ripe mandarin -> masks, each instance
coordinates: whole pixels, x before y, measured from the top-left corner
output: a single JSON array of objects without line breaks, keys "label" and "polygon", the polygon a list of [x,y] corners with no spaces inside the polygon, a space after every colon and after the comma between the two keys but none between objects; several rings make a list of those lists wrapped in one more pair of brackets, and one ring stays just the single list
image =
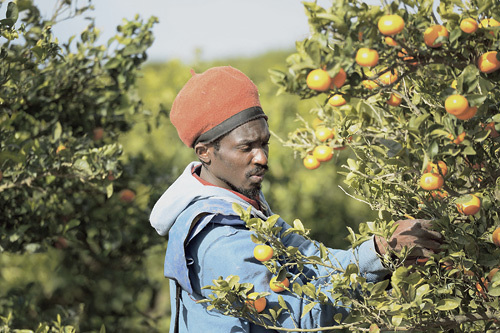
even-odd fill
[{"label": "ripe mandarin", "polygon": [[430,190],[434,190],[438,189],[442,187],[444,183],[444,179],[443,178],[440,174],[436,173],[432,173],[428,172],[429,173],[424,173],[421,177],[420,181],[420,185],[422,189],[430,191]]},{"label": "ripe mandarin", "polygon": [[478,24],[476,20],[472,18],[467,18],[463,20],[462,20],[460,24],[460,29],[464,32],[470,34],[475,32],[478,28]]},{"label": "ripe mandarin", "polygon": [[312,154],[308,154],[303,160],[303,163],[306,168],[310,170],[317,169],[320,165],[320,161],[318,161],[316,157],[315,158]]},{"label": "ripe mandarin", "polygon": [[277,277],[276,276],[272,278],[271,279],[269,285],[272,291],[277,292],[281,292],[285,290],[285,288],[288,288],[289,286],[289,279],[285,277],[286,278],[282,281],[277,281]]},{"label": "ripe mandarin", "polygon": [[445,110],[449,113],[456,116],[456,115],[460,115],[466,112],[469,107],[469,105],[468,101],[464,96],[456,94],[447,97],[445,101]]},{"label": "ripe mandarin", "polygon": [[255,258],[260,261],[262,262],[270,260],[272,257],[274,252],[271,246],[260,244],[256,246],[255,247],[253,253]]},{"label": "ripe mandarin", "polygon": [[458,210],[461,214],[468,215],[474,215],[479,212],[481,205],[481,201],[476,195],[470,194],[465,198],[468,199],[465,203],[457,203],[457,206]]},{"label": "ripe mandarin", "polygon": [[436,48],[442,46],[442,43],[435,43],[435,40],[439,37],[443,36],[448,37],[449,33],[447,29],[442,25],[434,25],[432,26],[427,28],[424,32],[424,41],[427,46],[432,48]]},{"label": "ripe mandarin", "polygon": [[373,49],[367,48],[360,48],[357,52],[355,58],[355,60],[357,64],[363,67],[371,67],[375,66],[378,62],[379,58],[379,55],[377,51]]},{"label": "ripe mandarin", "polygon": [[318,91],[325,91],[330,89],[331,81],[331,79],[326,71],[322,69],[314,69],[307,75],[306,82],[307,85],[310,89]]},{"label": "ripe mandarin", "polygon": [[322,126],[318,127],[317,127],[315,131],[315,135],[318,140],[322,142],[324,142],[334,137],[334,132],[332,129]]},{"label": "ripe mandarin", "polygon": [[325,162],[331,160],[333,156],[333,149],[330,147],[326,145],[319,145],[314,148],[313,152],[313,156],[320,162]]},{"label": "ripe mandarin", "polygon": [[343,95],[339,94],[335,94],[329,98],[328,103],[333,106],[341,106],[346,104],[347,103]]},{"label": "ripe mandarin", "polygon": [[394,35],[400,32],[404,29],[405,23],[402,17],[398,15],[394,14],[390,14],[388,15],[384,15],[380,18],[378,22],[378,26],[379,30],[383,35],[390,36]]},{"label": "ripe mandarin", "polygon": [[260,293],[254,292],[252,293],[251,293],[247,296],[248,300],[246,302],[247,306],[253,309],[259,313],[263,311],[266,307],[267,301],[265,297],[262,297],[258,298],[259,294]]},{"label": "ripe mandarin", "polygon": [[500,67],[500,61],[498,58],[498,52],[496,51],[490,51],[481,55],[478,59],[477,65],[480,71],[488,74],[497,71]]}]

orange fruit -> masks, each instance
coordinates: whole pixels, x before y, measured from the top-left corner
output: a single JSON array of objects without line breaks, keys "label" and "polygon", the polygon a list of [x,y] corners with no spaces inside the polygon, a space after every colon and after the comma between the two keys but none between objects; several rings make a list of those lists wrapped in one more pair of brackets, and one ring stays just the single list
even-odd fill
[{"label": "orange fruit", "polygon": [[491,122],[484,126],[485,131],[486,130],[490,130],[490,137],[495,138],[497,138],[500,134],[496,131],[495,126],[495,122]]},{"label": "orange fruit", "polygon": [[460,29],[464,32],[470,34],[475,32],[478,28],[478,24],[475,19],[471,18],[465,18],[467,19],[462,20],[460,24]]},{"label": "orange fruit", "polygon": [[276,276],[272,278],[271,279],[269,285],[272,291],[277,292],[281,292],[285,290],[285,288],[288,288],[289,286],[289,279],[285,277],[286,278],[282,281],[277,281],[277,277]]},{"label": "orange fruit", "polygon": [[424,32],[424,40],[425,44],[429,47],[434,48],[440,47],[443,43],[435,43],[435,40],[439,37],[443,36],[448,37],[449,33],[447,29],[442,25],[434,25],[432,26],[427,28]]},{"label": "orange fruit", "polygon": [[318,127],[317,127],[315,131],[315,135],[318,140],[322,142],[324,142],[334,137],[334,132],[332,129],[322,126]]},{"label": "orange fruit", "polygon": [[306,168],[311,170],[316,169],[320,166],[320,161],[318,161],[316,157],[315,158],[312,154],[308,154],[303,160],[303,163]]},{"label": "orange fruit", "polygon": [[437,163],[429,162],[425,170],[427,172],[441,174],[442,176],[446,176],[448,169],[446,163],[442,161],[438,161]]},{"label": "orange fruit", "polygon": [[253,253],[255,258],[260,261],[262,262],[270,260],[272,257],[274,252],[272,248],[273,247],[271,247],[267,245],[261,244],[256,246],[255,247]]},{"label": "orange fruit", "polygon": [[456,138],[450,133],[448,136],[448,137],[453,143],[458,144],[459,144],[464,141],[466,133],[464,132],[463,132],[456,137]]},{"label": "orange fruit", "polygon": [[385,85],[387,85],[391,84],[396,81],[398,77],[396,69],[388,70],[388,71],[379,76],[379,80]]},{"label": "orange fruit", "polygon": [[360,48],[357,52],[355,58],[356,63],[361,66],[366,67],[371,67],[375,66],[378,62],[379,58],[379,55],[377,51],[373,49],[367,48]]},{"label": "orange fruit", "polygon": [[125,203],[129,203],[133,201],[134,201],[136,194],[135,196],[135,192],[129,189],[123,189],[123,190],[119,192],[119,200]]},{"label": "orange fruit", "polygon": [[500,62],[497,57],[497,51],[490,51],[481,55],[478,60],[477,65],[480,71],[484,73],[491,73],[500,69]]},{"label": "orange fruit", "polygon": [[438,189],[442,187],[444,183],[444,179],[443,178],[440,174],[436,173],[432,173],[428,172],[429,173],[425,173],[421,176],[420,183],[421,188],[425,190],[434,190]]},{"label": "orange fruit", "polygon": [[325,91],[330,89],[331,81],[331,79],[326,71],[322,69],[314,69],[307,75],[306,82],[308,87],[313,90],[320,91]]},{"label": "orange fruit", "polygon": [[392,37],[388,36],[386,36],[384,40],[387,45],[392,46],[397,46],[398,44]]},{"label": "orange fruit", "polygon": [[472,194],[468,195],[469,199],[467,202],[457,204],[458,211],[462,214],[467,215],[474,215],[479,212],[481,206],[481,202],[479,198],[476,196]]},{"label": "orange fruit", "polygon": [[464,96],[456,94],[447,97],[445,101],[445,110],[449,113],[456,116],[456,115],[460,115],[466,112],[469,107],[469,105],[468,101]]},{"label": "orange fruit", "polygon": [[314,148],[313,153],[313,157],[314,157],[320,162],[325,162],[331,160],[333,156],[333,149],[330,147],[326,145],[319,145]]},{"label": "orange fruit", "polygon": [[[480,21],[479,26],[480,28],[484,28],[500,26],[500,22],[492,18],[487,18]],[[492,35],[494,35],[494,32],[492,31],[488,32]]]},{"label": "orange fruit", "polygon": [[437,190],[435,191],[431,191],[430,193],[432,197],[432,198],[436,199],[441,200],[449,196],[447,191],[441,191]]},{"label": "orange fruit", "polygon": [[312,127],[315,128],[320,127],[318,126],[322,125],[323,122],[324,121],[318,118],[315,118],[312,122]]},{"label": "orange fruit", "polygon": [[375,81],[371,80],[363,80],[362,83],[364,87],[370,90],[374,89],[378,87],[378,85]]},{"label": "orange fruit", "polygon": [[63,145],[61,144],[57,147],[56,152],[56,154],[58,154],[62,151],[66,149],[67,148]]},{"label": "orange fruit", "polygon": [[403,58],[403,60],[407,62],[411,65],[416,65],[419,63],[414,61],[413,62],[409,62],[415,59],[414,58],[413,56],[408,56],[408,51],[407,53],[406,49],[402,48],[403,49],[399,52],[398,53],[398,57]]},{"label": "orange fruit", "polygon": [[472,118],[476,115],[478,109],[475,105],[474,107],[470,107],[462,114],[456,115],[457,118],[461,120],[468,120]]},{"label": "orange fruit", "polygon": [[93,139],[94,141],[98,141],[102,139],[104,135],[104,129],[101,127],[95,127],[93,131]]},{"label": "orange fruit", "polygon": [[499,227],[495,229],[492,234],[492,240],[494,244],[498,247],[500,247],[500,227]]},{"label": "orange fruit", "polygon": [[329,98],[328,103],[333,106],[341,106],[346,104],[346,101],[342,94],[335,94]]},{"label": "orange fruit", "polygon": [[265,297],[262,297],[258,298],[259,294],[260,293],[254,292],[252,293],[251,293],[247,296],[248,300],[247,299],[246,303],[248,307],[253,309],[259,313],[263,311],[266,307],[267,301]]},{"label": "orange fruit", "polygon": [[339,88],[343,86],[346,80],[347,76],[346,72],[345,72],[341,67],[339,71],[331,81],[331,87],[333,90],[333,86]]},{"label": "orange fruit", "polygon": [[[482,283],[478,282],[476,284],[477,294],[482,296],[484,298],[488,297],[487,296],[485,291],[487,291],[489,282],[483,277],[481,279]],[[483,287],[484,285],[484,289]]]},{"label": "orange fruit", "polygon": [[392,14],[388,14],[390,15],[384,15],[379,19],[378,24],[379,31],[384,35],[389,36],[395,35],[403,30],[405,25],[403,18],[398,15]]},{"label": "orange fruit", "polygon": [[387,101],[387,105],[388,104],[392,106],[399,106],[402,100],[402,97],[398,94],[396,94],[392,93]]}]

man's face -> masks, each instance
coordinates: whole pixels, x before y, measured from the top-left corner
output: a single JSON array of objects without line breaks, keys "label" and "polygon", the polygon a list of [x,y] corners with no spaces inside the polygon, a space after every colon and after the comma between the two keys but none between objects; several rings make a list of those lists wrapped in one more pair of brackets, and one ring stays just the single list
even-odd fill
[{"label": "man's face", "polygon": [[202,170],[201,177],[215,185],[238,192],[250,198],[257,198],[264,175],[268,168],[268,143],[270,138],[270,134],[267,123],[262,117],[239,126],[220,140],[219,150],[211,144],[207,149],[207,155],[209,160],[204,167],[207,170]]}]

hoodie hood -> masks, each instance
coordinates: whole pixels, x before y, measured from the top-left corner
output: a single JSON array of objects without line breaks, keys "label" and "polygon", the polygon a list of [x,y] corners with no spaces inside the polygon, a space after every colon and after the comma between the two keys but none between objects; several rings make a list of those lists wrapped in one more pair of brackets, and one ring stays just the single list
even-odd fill
[{"label": "hoodie hood", "polygon": [[[192,169],[202,164],[199,162],[191,162],[185,169],[181,175],[163,194],[154,206],[150,216],[150,223],[156,230],[158,234],[162,236],[166,235],[173,225],[180,214],[191,204],[200,200],[211,199],[219,199],[240,204],[245,209],[252,206],[252,214],[264,219],[268,218],[262,212],[256,209],[247,202],[230,191],[216,186],[206,186],[199,182],[192,174]],[[268,207],[264,200],[264,204]]]}]

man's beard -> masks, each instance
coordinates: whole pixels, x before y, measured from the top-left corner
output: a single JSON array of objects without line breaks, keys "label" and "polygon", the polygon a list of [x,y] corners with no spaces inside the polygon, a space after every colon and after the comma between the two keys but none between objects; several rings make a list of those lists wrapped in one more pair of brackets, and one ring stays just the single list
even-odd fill
[{"label": "man's beard", "polygon": [[[221,180],[227,184],[232,190],[241,194],[251,199],[255,200],[259,198],[259,196],[261,188],[261,183],[256,183],[252,184],[252,187],[248,189],[239,188],[231,183],[231,182],[227,180],[222,178]],[[253,175],[263,173],[269,170],[267,165],[262,166],[258,165],[254,169],[250,171],[245,174],[246,177],[249,178]]]},{"label": "man's beard", "polygon": [[222,179],[231,189],[232,190],[241,194],[251,199],[258,199],[261,188],[261,184],[254,184],[253,188],[247,189],[239,188],[235,186],[228,181],[224,179]]}]

